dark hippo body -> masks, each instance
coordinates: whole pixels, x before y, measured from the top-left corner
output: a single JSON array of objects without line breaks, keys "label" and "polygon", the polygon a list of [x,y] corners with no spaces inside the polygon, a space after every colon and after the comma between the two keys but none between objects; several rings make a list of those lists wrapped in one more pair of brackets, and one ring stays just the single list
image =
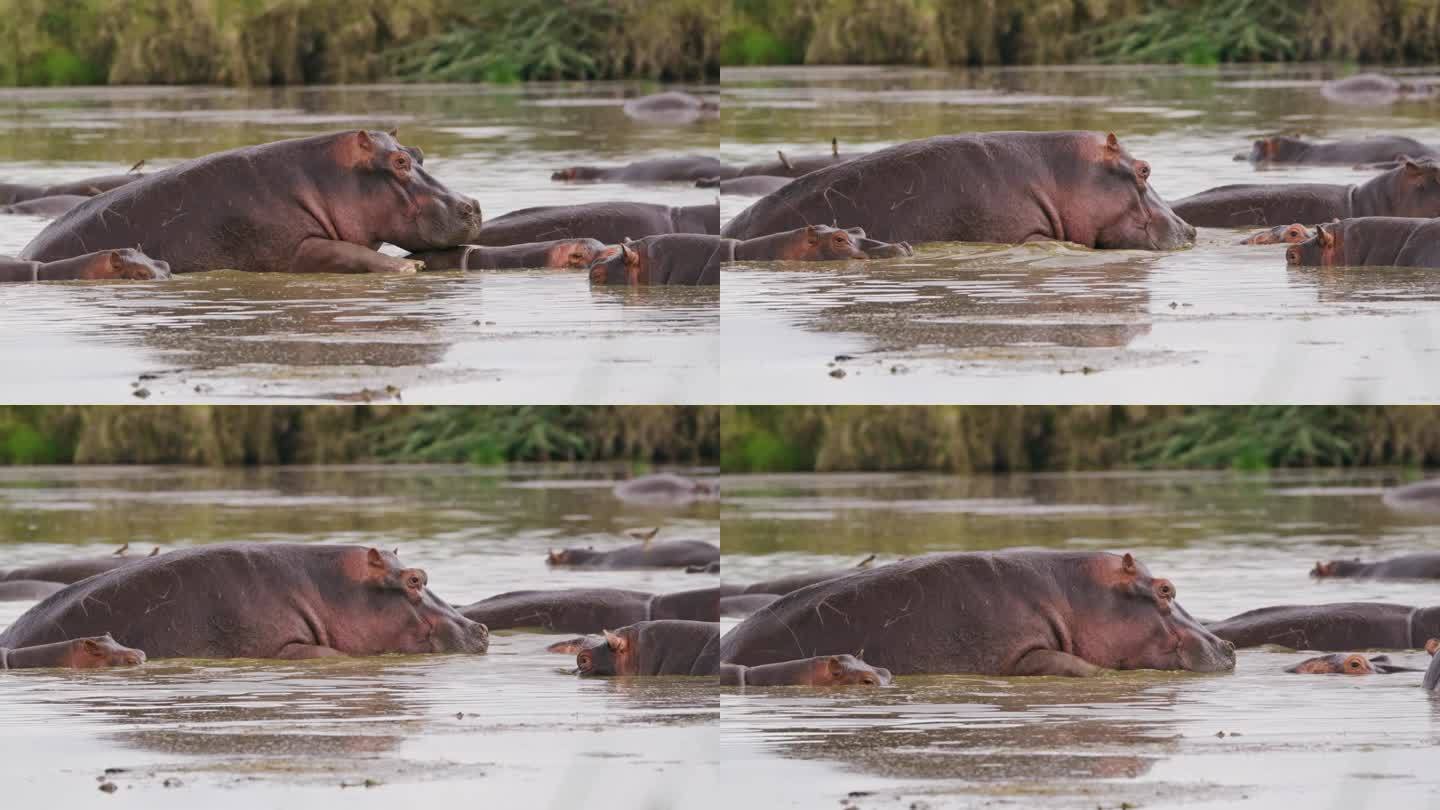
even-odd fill
[{"label": "dark hippo body", "polygon": [[1383,494],[1383,501],[1386,506],[1400,511],[1423,513],[1440,513],[1440,477],[1389,489]]},{"label": "dark hippo body", "polygon": [[750,667],[729,663],[721,664],[721,686],[830,686],[853,685],[879,686],[892,684],[893,678],[888,670],[873,667],[856,657],[848,655],[822,656]]},{"label": "dark hippo body", "polygon": [[668,567],[683,567],[708,564],[719,559],[720,551],[718,547],[702,541],[679,540],[675,541],[636,544],[608,551],[575,548],[549,553],[547,563],[552,566],[587,568],[624,569]]},{"label": "dark hippo body", "polygon": [[1150,165],[1132,158],[1112,135],[1090,132],[1000,132],[970,135],[932,137],[888,148],[808,174],[753,204],[725,225],[722,236],[744,239],[795,229],[814,223],[833,223],[862,228],[872,237],[887,242],[934,242],[967,241],[1015,244],[1034,241],[1067,241],[1098,248],[1174,249],[1190,244],[1195,234],[1149,186]]},{"label": "dark hippo body", "polygon": [[1296,605],[1261,608],[1205,625],[1213,634],[1243,648],[1271,644],[1299,650],[1342,651],[1361,649],[1421,649],[1427,640],[1440,635],[1440,608],[1422,608],[1386,603],[1333,603],[1322,605]]},{"label": "dark hippo body", "polygon": [[579,674],[590,676],[716,675],[718,671],[719,623],[670,620],[640,622],[607,633],[588,644],[576,654]]},{"label": "dark hippo body", "polygon": [[1335,653],[1308,659],[1293,666],[1286,668],[1286,672],[1298,674],[1339,674],[1352,675],[1389,674],[1397,672],[1412,672],[1420,670],[1392,664],[1390,658],[1384,655],[1367,658],[1358,654]]},{"label": "dark hippo body", "polygon": [[588,269],[590,282],[597,285],[665,286],[711,286],[720,284],[721,265],[733,258],[733,242],[716,236],[697,234],[664,234],[626,242],[619,246],[607,249]]},{"label": "dark hippo body", "polygon": [[648,123],[667,125],[687,125],[703,120],[713,120],[719,118],[719,101],[712,97],[703,97],[680,91],[669,91],[627,100],[622,108],[629,118]]},{"label": "dark hippo body", "polygon": [[711,156],[697,155],[689,155],[675,158],[646,159],[621,166],[573,166],[554,171],[551,180],[565,182],[611,182],[634,183],[691,182],[706,178],[719,177],[723,178],[734,177],[740,170]]},{"label": "dark hippo body", "polygon": [[1294,223],[1287,225],[1278,225],[1268,229],[1260,231],[1242,240],[1238,244],[1266,245],[1271,244],[1300,244],[1314,236],[1314,231],[1299,223]]},{"label": "dark hippo body", "polygon": [[189,161],[92,198],[51,223],[22,252],[22,258],[52,261],[99,249],[134,248],[165,262],[177,273],[227,269],[255,272],[415,272],[416,263],[376,252],[384,242],[415,252],[475,242],[481,226],[479,204],[439,184],[389,133],[354,131],[283,141],[226,151]]},{"label": "dark hippo body", "polygon": [[[0,572],[0,581],[9,582],[26,580],[70,584],[104,572],[136,563],[147,558],[128,554],[128,544],[112,554],[85,558],[75,558],[25,566]],[[150,556],[158,554],[157,547]]]},{"label": "dark hippo body", "polygon": [[640,239],[648,236],[675,233],[719,234],[719,204],[673,207],[645,203],[613,201],[566,206],[540,206],[513,211],[486,222],[474,243],[491,247],[561,239],[590,238],[609,244],[618,244],[627,239]]},{"label": "dark hippo body", "polygon": [[577,589],[517,591],[502,594],[459,608],[461,614],[494,630],[521,628],[535,628],[551,632],[582,633],[592,634],[646,620],[671,619],[718,622],[718,587],[662,594],[606,588],[582,588]]},{"label": "dark hippo body", "polygon": [[90,197],[77,195],[57,195],[37,198],[0,207],[0,214],[33,216],[53,218],[65,213],[87,200]]},{"label": "dark hippo body", "polygon": [[1166,580],[1153,578],[1130,554],[1028,551],[941,553],[904,560],[796,590],[727,632],[722,645],[722,661],[750,666],[823,655],[864,652],[865,661],[898,674],[933,673],[1085,676],[1109,669],[1182,669],[1207,672],[1230,671],[1234,666],[1234,648],[1209,633],[1174,601],[1175,587]]},{"label": "dark hippo body", "polygon": [[727,617],[743,617],[765,608],[781,597],[777,594],[756,593],[750,594],[722,595],[719,599],[719,615]]},{"label": "dark hippo body", "polygon": [[1325,82],[1321,87],[1321,94],[1330,100],[1348,104],[1374,105],[1389,104],[1406,97],[1424,97],[1432,94],[1428,86],[1407,83],[1379,73],[1363,73],[1342,79]]},{"label": "dark hippo body", "polygon": [[146,175],[136,173],[131,174],[99,176],[71,182],[44,186],[20,184],[0,184],[0,205],[11,205],[48,197],[71,196],[91,197],[139,180]]},{"label": "dark hippo body", "polygon": [[497,247],[470,245],[463,245],[447,249],[410,254],[405,258],[423,262],[425,271],[473,270],[531,268],[586,269],[605,248],[605,244],[593,239],[565,239]]},{"label": "dark hippo body", "polygon": [[94,576],[44,599],[0,634],[0,646],[23,647],[110,632],[121,644],[145,650],[151,658],[303,658],[394,653],[484,652],[489,644],[486,628],[463,617],[425,588],[423,571],[402,568],[395,555],[364,547],[268,543],[212,545],[175,551]]},{"label": "dark hippo body", "polygon": [[1315,236],[1304,242],[1287,248],[1286,259],[1289,266],[1323,267],[1338,266],[1394,266],[1440,268],[1440,222],[1434,219],[1401,217],[1365,217],[1317,225]]},{"label": "dark hippo body", "polygon": [[1275,136],[1255,140],[1249,153],[1235,155],[1236,160],[1246,160],[1258,164],[1343,165],[1391,163],[1406,158],[1440,157],[1436,150],[1408,137],[1388,136],[1343,140],[1327,143],[1312,142],[1293,137]]},{"label": "dark hippo body", "polygon": [[750,164],[740,167],[739,176],[763,176],[797,178],[818,170],[851,161],[865,154],[840,154],[838,148],[827,154],[804,154],[791,156],[779,151],[776,160]]},{"label": "dark hippo body", "polygon": [[48,644],[11,649],[0,647],[0,670],[28,668],[60,668],[87,669],[126,666],[137,666],[146,662],[146,654],[140,650],[128,648],[117,643],[109,634],[99,636],[67,640]]},{"label": "dark hippo body", "polygon": [[1440,648],[1440,640],[1432,639],[1426,646],[1427,652],[1433,656],[1423,679],[1423,687],[1428,690],[1440,690],[1440,655],[1436,655]]},{"label": "dark hippo body", "polygon": [[1311,572],[1311,577],[1322,578],[1407,579],[1440,579],[1440,552],[1429,552],[1412,554],[1375,562],[1362,562],[1358,560],[1336,560],[1325,562],[1318,562]]},{"label": "dark hippo body", "polygon": [[33,580],[16,580],[14,581],[0,581],[0,601],[26,601],[43,599],[53,593],[66,587],[65,583]]},{"label": "dark hippo body", "polygon": [[95,252],[68,259],[45,262],[23,260],[0,256],[0,282],[62,281],[79,280],[160,280],[172,278],[168,263],[155,260],[133,249],[120,249]]},{"label": "dark hippo body", "polygon": [[723,179],[717,176],[710,177],[696,181],[697,187],[716,188],[721,195],[765,196],[790,184],[794,179],[787,176],[756,175]]},{"label": "dark hippo body", "polygon": [[742,587],[741,593],[750,594],[767,594],[784,595],[808,586],[850,575],[862,570],[870,569],[875,558],[873,554],[851,567],[824,571],[815,571],[783,576],[751,583]]},{"label": "dark hippo body", "polygon": [[1171,203],[1173,210],[1190,224],[1200,227],[1235,227],[1266,226],[1284,223],[1316,223],[1345,218],[1378,216],[1419,217],[1440,216],[1440,164],[1427,160],[1419,163],[1409,162],[1358,185],[1310,184],[1241,184],[1218,187]]},{"label": "dark hippo body", "polygon": [[658,473],[620,482],[613,489],[613,494],[622,500],[650,504],[665,504],[669,503],[684,504],[696,501],[709,501],[718,500],[720,493],[717,483],[669,473]]}]

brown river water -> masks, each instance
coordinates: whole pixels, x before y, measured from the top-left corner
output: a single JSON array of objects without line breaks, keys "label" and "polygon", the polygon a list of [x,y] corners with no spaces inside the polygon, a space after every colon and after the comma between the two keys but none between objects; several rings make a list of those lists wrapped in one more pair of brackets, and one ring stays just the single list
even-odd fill
[{"label": "brown river water", "polygon": [[[557,402],[654,403],[719,401],[719,293],[714,289],[592,290],[583,271],[439,272],[405,278],[259,275],[225,272],[192,275],[161,283],[55,283],[5,286],[0,292],[0,387],[7,402],[134,403],[138,391],[151,402],[386,401],[441,403]],[[553,183],[551,170],[579,163],[607,164],[711,149],[718,140],[718,122],[678,128],[640,124],[622,114],[623,97],[654,91],[653,84],[541,84],[516,88],[401,86],[237,90],[205,88],[118,88],[0,91],[0,182],[40,182],[122,172],[142,158],[152,170],[223,149],[350,128],[398,126],[403,143],[425,149],[427,168],[448,186],[477,198],[487,218],[525,207],[620,199],[682,206],[714,202],[713,191],[677,184],[638,187],[607,183],[580,185]],[[47,222],[36,217],[0,216],[0,255],[15,255]]]},{"label": "brown river water", "polygon": [[[1094,251],[1069,245],[928,244],[910,258],[861,263],[740,263],[723,274],[724,379],[736,402],[1032,403],[1113,402],[1269,403],[1440,402],[1440,272],[1414,269],[1286,270],[1283,246],[1235,246],[1243,232],[1202,228],[1196,247],[1174,252]],[[734,161],[773,159],[777,148],[791,153],[827,151],[834,136],[845,151],[866,151],[921,137],[977,131],[1083,129],[1115,132],[1132,154],[1153,164],[1152,184],[1164,198],[1174,199],[1227,183],[1362,182],[1372,174],[1341,166],[1259,170],[1231,158],[1259,136],[1282,133],[1325,139],[1392,133],[1440,146],[1440,96],[1381,107],[1351,107],[1324,100],[1318,86],[1334,69],[1302,66],[1074,68],[941,71],[867,68],[725,69],[722,157]],[[722,196],[722,222],[744,209],[754,198]]]},{"label": "brown river water", "polygon": [[[141,668],[93,671],[19,670],[0,673],[0,777],[7,807],[69,807],[97,801],[147,808],[367,807],[432,806],[657,808],[726,806],[717,798],[718,706],[714,682],[699,678],[581,679],[564,671],[575,659],[543,651],[557,636],[497,631],[486,656],[399,656],[298,663],[182,660],[152,661]],[[453,602],[468,602],[511,589],[604,586],[663,591],[713,586],[719,577],[669,571],[551,572],[543,562],[546,549],[563,545],[621,545],[623,529],[662,526],[662,537],[720,542],[716,504],[665,510],[624,505],[610,492],[618,467],[534,467],[499,473],[473,468],[426,466],[214,471],[167,468],[7,468],[0,471],[0,567],[109,550],[125,542],[142,551],[222,541],[337,542],[397,547],[404,560],[427,570],[432,590]],[[22,614],[31,603],[0,601],[0,627]],[[119,787],[108,798],[98,792],[99,776]]]},{"label": "brown river water", "polygon": [[[722,691],[722,779],[735,806],[899,808],[1003,807],[1028,808],[1440,807],[1440,778],[1432,754],[1440,738],[1440,701],[1420,688],[1421,672],[1370,676],[1300,676],[1282,670],[1308,656],[1286,650],[1241,650],[1232,674],[1127,672],[1091,679],[916,676],[882,689],[727,688]],[[1314,582],[1307,573],[1317,559],[1440,550],[1440,523],[1392,514],[1379,500],[1382,488],[1408,478],[1398,470],[1364,470],[1342,473],[1138,473],[955,477],[923,475],[789,475],[727,477],[724,481],[724,578],[738,582],[852,564],[874,552],[882,562],[925,552],[1032,547],[1131,551],[1156,574],[1174,581],[1181,605],[1200,619],[1219,619],[1262,605],[1363,601],[1434,604],[1434,582]],[[1397,663],[1424,668],[1424,652],[1392,654]]]}]

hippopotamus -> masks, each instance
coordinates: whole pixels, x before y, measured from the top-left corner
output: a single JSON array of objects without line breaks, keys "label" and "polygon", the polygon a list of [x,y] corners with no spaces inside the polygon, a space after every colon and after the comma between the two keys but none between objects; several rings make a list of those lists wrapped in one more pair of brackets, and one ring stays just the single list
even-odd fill
[{"label": "hippopotamus", "polygon": [[1375,562],[1363,562],[1358,559],[1317,562],[1309,575],[1316,578],[1412,579],[1440,579],[1440,552],[1421,552]]},{"label": "hippopotamus", "polygon": [[483,226],[479,237],[471,241],[479,245],[498,246],[561,239],[589,238],[613,245],[628,239],[640,239],[648,236],[676,233],[719,234],[719,203],[694,206],[671,207],[647,203],[611,201],[564,206],[540,206],[513,211],[489,221]]},{"label": "hippopotamus", "polygon": [[1392,664],[1388,656],[1382,655],[1369,658],[1358,654],[1333,653],[1308,659],[1293,666],[1286,668],[1286,672],[1301,674],[1339,674],[1352,675],[1385,674],[1420,671],[1416,669]]},{"label": "hippopotamus", "polygon": [[1361,139],[1350,139],[1327,143],[1310,142],[1299,138],[1280,136],[1273,136],[1255,140],[1250,151],[1235,155],[1235,161],[1248,160],[1253,163],[1265,164],[1339,165],[1392,163],[1406,158],[1415,159],[1440,156],[1439,152],[1411,138],[1398,136],[1379,136]]},{"label": "hippopotamus", "polygon": [[498,247],[463,245],[443,250],[413,253],[405,258],[422,262],[426,271],[470,270],[528,268],[586,269],[606,247],[602,242],[592,239],[566,239]]},{"label": "hippopotamus", "polygon": [[1392,103],[1404,97],[1422,97],[1430,95],[1431,91],[1428,86],[1403,82],[1388,76],[1376,73],[1363,73],[1343,79],[1328,81],[1321,85],[1321,94],[1329,100],[1343,103],[1372,105]]},{"label": "hippopotamus", "polygon": [[1314,232],[1300,223],[1293,223],[1288,225],[1278,225],[1268,229],[1257,232],[1244,239],[1240,240],[1237,244],[1267,245],[1272,244],[1299,244],[1313,237]]},{"label": "hippopotamus", "polygon": [[621,500],[653,504],[662,503],[689,503],[695,501],[718,500],[720,493],[717,483],[669,473],[658,473],[620,482],[613,489],[613,494]]},{"label": "hippopotamus", "polygon": [[724,163],[713,156],[687,155],[682,157],[650,159],[630,163],[623,166],[574,166],[560,169],[551,174],[552,181],[569,182],[612,182],[635,183],[692,182],[705,178],[719,177],[723,178],[734,177],[740,169]]},{"label": "hippopotamus", "polygon": [[1146,669],[1220,672],[1234,669],[1234,648],[1205,629],[1176,603],[1176,588],[1170,581],[1155,577],[1130,554],[1036,550],[938,553],[907,559],[796,590],[740,623],[723,638],[721,660],[751,666],[822,655],[855,654],[896,674],[937,673],[1090,676],[1111,669]]},{"label": "hippopotamus", "polygon": [[607,248],[588,269],[590,283],[598,285],[667,286],[711,286],[720,284],[721,264],[731,258],[731,241],[716,236],[697,234],[666,234],[646,237],[637,241],[627,240],[621,245]]},{"label": "hippopotamus", "polygon": [[719,615],[726,617],[743,617],[765,608],[778,599],[781,595],[764,593],[743,594],[723,595],[719,597]]},{"label": "hippopotamus", "polygon": [[1317,225],[1315,234],[1311,239],[1287,248],[1286,259],[1289,266],[1321,267],[1342,266],[1394,266],[1440,268],[1440,220],[1410,217],[1364,217]]},{"label": "hippopotamus", "polygon": [[792,182],[794,178],[786,176],[754,175],[750,176],[725,178],[721,176],[713,176],[697,180],[695,186],[703,188],[717,188],[720,195],[765,196],[784,187]]},{"label": "hippopotamus", "polygon": [[1426,159],[1420,162],[1408,161],[1359,185],[1315,184],[1241,184],[1218,187],[1172,202],[1173,210],[1192,225],[1203,227],[1235,227],[1262,226],[1294,222],[1327,222],[1333,219],[1376,216],[1425,217],[1440,216],[1440,164]]},{"label": "hippopotamus", "polygon": [[740,167],[739,176],[773,176],[797,178],[814,171],[847,162],[864,154],[840,154],[837,140],[832,138],[831,153],[789,156],[782,151],[777,150],[777,160],[750,164]]},{"label": "hippopotamus", "polygon": [[874,667],[854,656],[847,654],[815,657],[750,667],[727,663],[720,664],[721,686],[831,686],[854,685],[877,686],[890,685],[893,681],[892,674],[887,669]]},{"label": "hippopotamus", "polygon": [[850,235],[855,245],[870,259],[892,258],[913,256],[914,251],[911,245],[907,242],[888,243],[869,238],[863,228],[847,228],[846,232]]},{"label": "hippopotamus", "polygon": [[1243,648],[1271,644],[1298,650],[1345,651],[1360,649],[1420,649],[1431,638],[1440,636],[1440,608],[1423,608],[1387,603],[1333,603],[1320,605],[1285,605],[1252,610],[1221,621],[1206,623],[1206,627],[1216,636]]},{"label": "hippopotamus", "polygon": [[490,631],[520,628],[536,628],[549,632],[597,634],[607,628],[624,626],[647,620],[672,619],[715,622],[719,620],[719,589],[710,588],[661,594],[608,588],[579,588],[559,590],[533,590],[508,592],[457,608],[461,614],[485,625]]},{"label": "hippopotamus", "polygon": [[669,91],[627,100],[623,106],[624,113],[630,118],[648,123],[671,125],[687,125],[702,120],[713,120],[719,117],[719,102],[715,98],[698,96],[680,91]]},{"label": "hippopotamus", "polygon": [[43,599],[53,593],[66,587],[65,583],[34,580],[16,580],[14,581],[0,581],[0,601],[27,601]]},{"label": "hippopotamus", "polygon": [[145,650],[151,658],[272,658],[291,659],[395,653],[484,653],[489,645],[487,628],[462,616],[425,587],[424,571],[403,567],[394,553],[359,546],[269,543],[232,543],[181,549],[99,574],[57,592],[26,612],[0,635],[0,646],[16,648],[109,632],[123,645]]},{"label": "hippopotamus", "polygon": [[573,548],[549,552],[546,562],[549,566],[587,568],[620,569],[683,567],[708,564],[719,559],[720,549],[716,546],[702,541],[678,540],[655,543],[640,543],[608,551],[596,551],[592,548]]},{"label": "hippopotamus", "polygon": [[[26,580],[71,584],[98,574],[138,562],[144,558],[127,554],[129,547],[128,542],[110,555],[85,558],[76,558],[26,566],[0,572],[0,581],[11,582]],[[159,550],[157,546],[149,553],[151,557],[158,556]]]},{"label": "hippopotamus", "polygon": [[605,631],[602,637],[586,644],[577,654],[577,670],[580,675],[597,676],[715,675],[718,671],[719,623],[675,620],[641,621],[612,631]]},{"label": "hippopotamus", "polygon": [[50,197],[73,196],[92,197],[113,189],[142,179],[146,175],[139,173],[131,173],[120,175],[110,175],[87,178],[77,181],[44,186],[21,184],[0,184],[0,204],[9,205]]},{"label": "hippopotamus", "polygon": [[0,207],[0,214],[21,215],[52,218],[65,213],[87,200],[89,196],[73,195],[57,195],[37,198]]},{"label": "hippopotamus", "polygon": [[51,262],[90,250],[132,247],[167,263],[177,273],[227,269],[255,272],[319,273],[416,272],[420,263],[376,252],[386,242],[413,253],[475,242],[480,235],[481,213],[477,201],[453,192],[431,176],[391,134],[361,130],[287,140],[230,150],[181,163],[86,201],[51,223],[22,250],[21,258]]},{"label": "hippopotamus", "polygon": [[750,594],[767,594],[784,595],[816,583],[829,581],[871,568],[876,558],[873,553],[850,568],[793,574],[760,581],[743,586],[741,593]]},{"label": "hippopotamus", "polygon": [[1402,511],[1419,512],[1440,512],[1440,478],[1434,478],[1387,490],[1382,497],[1383,503],[1390,508]]},{"label": "hippopotamus", "polygon": [[1014,244],[1038,241],[1067,241],[1094,248],[1176,249],[1192,243],[1195,231],[1152,189],[1150,164],[1131,157],[1112,132],[997,132],[980,134],[931,137],[887,148],[806,175],[744,209],[722,229],[722,236],[746,239],[822,222],[834,222],[863,228],[871,237],[888,242],[976,241]]},{"label": "hippopotamus", "polygon": [[162,280],[171,278],[171,270],[166,262],[155,260],[136,250],[127,248],[99,251],[72,258],[45,262],[17,259],[0,256],[0,282],[68,281],[73,280]]},{"label": "hippopotamus", "polygon": [[1436,654],[1440,651],[1440,639],[1430,639],[1426,644],[1425,648],[1432,658],[1422,682],[1423,687],[1428,690],[1440,690],[1440,655]]},{"label": "hippopotamus", "polygon": [[60,668],[87,669],[142,665],[146,660],[146,654],[142,650],[129,648],[118,643],[108,634],[98,636],[72,639],[46,644],[10,649],[0,645],[0,670],[30,668]]}]

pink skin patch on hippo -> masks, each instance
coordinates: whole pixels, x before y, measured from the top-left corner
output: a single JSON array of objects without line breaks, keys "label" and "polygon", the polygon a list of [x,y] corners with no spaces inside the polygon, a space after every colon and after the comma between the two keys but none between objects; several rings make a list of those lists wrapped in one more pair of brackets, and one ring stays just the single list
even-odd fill
[{"label": "pink skin patch on hippo", "polygon": [[596,258],[593,248],[581,242],[565,242],[552,247],[549,253],[547,267],[575,269],[586,269]]},{"label": "pink skin patch on hippo", "polygon": [[117,666],[137,666],[145,662],[146,657],[143,651],[131,649],[123,646],[108,636],[77,639],[71,642],[71,649],[64,665],[75,669],[90,669]]}]

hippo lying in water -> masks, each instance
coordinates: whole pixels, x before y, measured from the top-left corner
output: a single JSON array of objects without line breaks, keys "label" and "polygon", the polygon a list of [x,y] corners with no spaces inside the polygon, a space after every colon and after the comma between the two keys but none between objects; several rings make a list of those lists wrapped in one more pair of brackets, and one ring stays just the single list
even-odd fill
[{"label": "hippo lying in water", "polygon": [[647,123],[667,125],[687,125],[702,120],[713,120],[719,118],[719,101],[712,97],[702,97],[680,91],[669,91],[627,100],[623,106],[624,113],[630,118]]},{"label": "hippo lying in water", "polygon": [[619,569],[670,567],[684,567],[696,565],[704,565],[720,559],[720,549],[714,545],[701,541],[680,540],[655,543],[645,542],[608,551],[596,551],[592,548],[572,548],[548,554],[546,562],[549,566],[566,567]]},{"label": "hippo lying in water", "polygon": [[809,173],[850,161],[863,156],[867,153],[843,154],[839,151],[837,140],[832,139],[830,154],[816,154],[788,155],[783,151],[777,151],[777,160],[748,164],[739,168],[739,177],[759,176],[797,178]]},{"label": "hippo lying in water", "polygon": [[500,246],[553,240],[582,238],[595,239],[610,245],[654,235],[677,233],[719,234],[719,204],[675,207],[635,202],[608,201],[565,206],[538,206],[510,212],[487,222],[476,239],[466,241],[488,246]]},{"label": "hippo lying in water", "polygon": [[1275,136],[1255,140],[1249,153],[1236,154],[1235,160],[1246,160],[1258,164],[1331,165],[1375,164],[1395,162],[1405,158],[1416,159],[1440,156],[1435,150],[1411,138],[1394,136],[1380,136],[1362,139],[1341,140],[1329,143],[1319,143],[1291,137]]},{"label": "hippo lying in water", "polygon": [[855,565],[848,568],[788,575],[760,581],[743,586],[740,592],[746,594],[767,594],[784,595],[816,583],[829,581],[871,568],[876,556],[872,554]]},{"label": "hippo lying in water", "polygon": [[1311,239],[1287,248],[1286,258],[1288,266],[1303,267],[1359,266],[1392,266],[1440,268],[1440,220],[1408,217],[1365,217],[1317,225],[1315,235]]},{"label": "hippo lying in water", "polygon": [[71,196],[92,197],[113,189],[142,179],[145,175],[138,173],[132,173],[121,175],[111,175],[88,178],[72,182],[43,186],[20,184],[0,184],[0,205],[12,205],[45,198]]},{"label": "hippo lying in water", "polygon": [[728,663],[720,664],[721,686],[827,686],[858,685],[875,686],[890,685],[894,679],[887,669],[873,667],[852,655],[821,656],[751,667]]},{"label": "hippo lying in water", "polygon": [[531,268],[586,269],[605,248],[604,243],[593,239],[566,239],[497,247],[470,245],[463,245],[443,250],[413,253],[405,258],[423,262],[425,271],[436,271]]},{"label": "hippo lying in water", "polygon": [[15,580],[13,581],[0,581],[0,601],[29,601],[42,599],[57,591],[66,587],[65,583],[34,580]]},{"label": "hippo lying in water", "polygon": [[711,501],[719,499],[720,491],[717,483],[669,473],[659,473],[621,482],[613,488],[613,494],[621,500],[652,505],[665,504],[686,504],[697,501]]},{"label": "hippo lying in water", "polygon": [[1310,575],[1316,578],[1414,579],[1440,579],[1440,553],[1426,552],[1400,556],[1392,559],[1366,563],[1358,559],[1317,562]]},{"label": "hippo lying in water", "polygon": [[729,178],[713,177],[697,180],[695,186],[703,188],[717,188],[720,195],[766,196],[788,185],[793,181],[793,177],[783,176],[756,175],[752,176]]},{"label": "hippo lying in water", "polygon": [[[34,580],[70,584],[94,575],[139,562],[146,557],[128,554],[129,548],[128,543],[108,555],[84,558],[74,558],[31,565],[0,572],[0,581]],[[159,550],[157,546],[150,552],[149,557],[158,556]]]},{"label": "hippo lying in water", "polygon": [[1215,635],[1242,648],[1275,645],[1298,650],[1342,651],[1362,649],[1418,649],[1424,647],[1428,639],[1440,636],[1440,608],[1419,608],[1398,604],[1353,602],[1318,605],[1294,605],[1267,607],[1246,612],[1222,621],[1206,623],[1206,627]]},{"label": "hippo lying in water", "polygon": [[708,588],[662,594],[607,588],[578,588],[559,590],[533,590],[508,592],[457,608],[463,616],[483,624],[490,630],[534,628],[550,632],[581,633],[598,633],[607,628],[624,626],[647,620],[674,619],[710,622],[718,622],[719,588]]},{"label": "hippo lying in water", "polygon": [[669,620],[639,622],[605,634],[588,642],[577,652],[577,669],[579,674],[589,676],[716,675],[718,671],[719,623]]},{"label": "hippo lying in water", "polygon": [[725,225],[722,236],[746,239],[819,223],[835,222],[864,228],[872,237],[885,241],[909,243],[963,241],[1017,244],[1038,241],[1068,241],[1095,248],[1175,249],[1192,243],[1195,232],[1151,189],[1149,164],[1131,157],[1112,134],[1089,132],[998,132],[968,135],[931,137],[884,149],[806,175],[750,206]]},{"label": "hippo lying in water", "polygon": [[1434,478],[1387,490],[1382,498],[1385,505],[1393,509],[1406,512],[1431,513],[1440,512],[1440,478]]},{"label": "hippo lying in water", "polygon": [[390,133],[351,131],[233,149],[182,163],[91,199],[49,224],[22,252],[22,258],[43,261],[62,259],[97,249],[134,248],[165,262],[177,273],[227,269],[255,272],[322,273],[415,272],[419,263],[376,252],[384,242],[414,253],[475,242],[480,233],[481,213],[477,202],[454,192],[432,177]]},{"label": "hippo lying in water", "polygon": [[1286,668],[1286,672],[1301,674],[1341,674],[1350,675],[1391,674],[1397,672],[1410,672],[1421,671],[1416,669],[1392,664],[1389,657],[1384,655],[1368,658],[1358,654],[1333,653],[1308,659],[1296,665]]},{"label": "hippo lying in water", "polygon": [[1430,639],[1426,645],[1426,650],[1432,657],[1423,680],[1423,685],[1426,690],[1440,690],[1440,653],[1440,639]]},{"label": "hippo lying in water", "polygon": [[1178,606],[1174,584],[1154,577],[1129,554],[1019,550],[1002,552],[939,553],[904,560],[796,590],[739,624],[723,638],[721,659],[749,666],[824,655],[864,652],[864,659],[897,674],[932,673],[1089,676],[1107,669],[1151,669],[1219,672],[1234,669],[1234,648],[1209,632]]},{"label": "hippo lying in water", "polygon": [[110,632],[121,644],[145,650],[152,658],[304,658],[395,653],[485,652],[489,644],[487,628],[460,615],[426,588],[424,571],[402,567],[394,554],[357,546],[237,543],[182,549],[95,575],[45,599],[0,633],[0,646],[18,648]]},{"label": "hippo lying in water", "polygon": [[1404,98],[1422,98],[1432,94],[1431,88],[1425,85],[1403,82],[1379,73],[1363,73],[1342,79],[1325,82],[1321,87],[1321,92],[1327,99],[1341,103],[1369,105],[1389,104]]},{"label": "hippo lying in water", "polygon": [[100,636],[81,638],[13,649],[0,647],[0,670],[30,668],[59,668],[88,669],[127,666],[137,666],[146,662],[146,654],[141,650],[128,648],[117,643],[108,633]]},{"label": "hippo lying in water", "polygon": [[1242,184],[1217,187],[1171,203],[1173,210],[1192,225],[1203,227],[1240,227],[1297,222],[1313,223],[1353,217],[1389,216],[1400,217],[1440,217],[1440,164],[1426,159],[1420,162],[1406,161],[1400,166],[1358,185],[1312,184]]},{"label": "hippo lying in water", "polygon": [[0,256],[0,282],[72,281],[77,280],[160,280],[172,278],[168,263],[155,260],[133,249],[117,249],[95,252],[72,258],[45,262],[16,259]]},{"label": "hippo lying in water", "polygon": [[1314,231],[1297,222],[1287,225],[1280,225],[1255,233],[1237,243],[1242,244],[1265,245],[1272,244],[1299,244],[1313,237]]},{"label": "hippo lying in water", "polygon": [[32,216],[53,218],[67,212],[87,200],[89,196],[71,195],[57,195],[37,198],[0,207],[0,214]]},{"label": "hippo lying in water", "polygon": [[681,157],[642,160],[621,166],[606,167],[596,166],[572,166],[555,171],[550,178],[554,181],[569,182],[613,182],[636,183],[693,182],[704,178],[719,177],[726,178],[735,176],[739,170],[710,156],[689,155]]}]

